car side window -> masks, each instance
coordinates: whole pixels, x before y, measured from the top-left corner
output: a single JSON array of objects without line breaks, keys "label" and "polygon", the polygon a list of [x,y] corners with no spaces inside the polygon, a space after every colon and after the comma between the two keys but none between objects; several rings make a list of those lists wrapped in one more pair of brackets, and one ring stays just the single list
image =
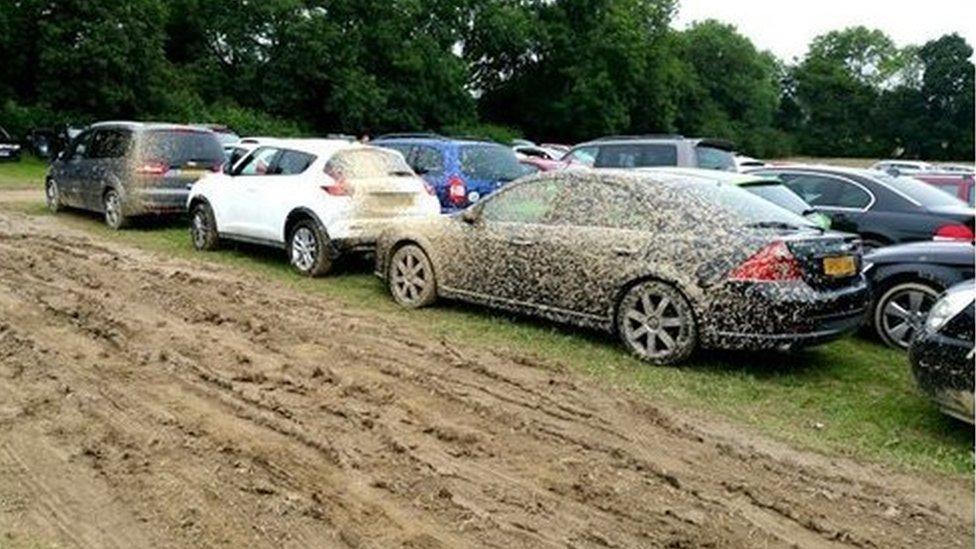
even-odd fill
[{"label": "car side window", "polygon": [[581,164],[591,167],[593,166],[596,160],[599,150],[596,146],[591,147],[583,147],[570,152],[568,156],[568,159]]},{"label": "car side window", "polygon": [[271,147],[263,147],[254,151],[235,172],[235,175],[251,176],[256,175],[269,175],[269,170],[272,168],[275,158],[280,153],[279,149]]},{"label": "car side window", "polygon": [[305,172],[315,159],[313,155],[297,151],[284,150],[273,168],[275,175],[296,175]]},{"label": "car side window", "polygon": [[553,214],[553,224],[583,227],[603,227],[635,230],[647,227],[647,219],[646,212],[642,204],[631,191],[620,186],[597,182],[599,183],[574,183],[566,197]]},{"label": "car side window", "polygon": [[838,181],[833,179],[812,175],[798,175],[794,177],[789,174],[784,174],[780,176],[785,182],[787,186],[812,206],[830,207],[835,205],[835,198],[838,191]]},{"label": "car side window", "polygon": [[444,169],[444,161],[443,154],[435,148],[427,146],[418,146],[414,148],[411,164],[414,169],[426,173],[441,173]]},{"label": "car side window", "polygon": [[484,202],[482,216],[486,221],[494,222],[536,224],[546,221],[549,217],[563,188],[561,184],[548,180],[540,180],[514,186],[497,193]]},{"label": "car side window", "polygon": [[98,130],[93,133],[90,146],[88,150],[88,158],[97,159],[111,159],[124,157],[129,147],[130,139],[129,133],[123,130],[107,129],[105,130]]},{"label": "car side window", "polygon": [[839,182],[839,189],[833,205],[837,207],[860,209],[868,208],[872,200],[872,196],[866,191],[858,186],[848,182]]},{"label": "car side window", "polygon": [[91,132],[84,132],[76,138],[65,156],[66,159],[72,161],[78,160],[85,158],[91,136]]}]

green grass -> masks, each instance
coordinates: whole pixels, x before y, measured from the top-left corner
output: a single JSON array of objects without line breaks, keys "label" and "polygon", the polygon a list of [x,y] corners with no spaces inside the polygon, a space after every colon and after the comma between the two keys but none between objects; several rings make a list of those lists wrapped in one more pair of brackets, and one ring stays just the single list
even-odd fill
[{"label": "green grass", "polygon": [[[973,430],[943,415],[915,390],[905,354],[866,340],[850,338],[796,355],[712,353],[697,357],[691,364],[675,368],[650,367],[628,356],[610,336],[492,312],[479,308],[444,303],[422,311],[405,311],[394,305],[382,284],[369,273],[370,265],[362,262],[340,265],[336,274],[324,279],[310,280],[294,276],[279,252],[246,245],[209,253],[194,252],[182,222],[145,226],[119,233],[108,231],[97,216],[70,213],[61,215],[65,223],[102,236],[161,253],[195,261],[211,261],[251,271],[284,282],[300,290],[322,294],[355,308],[376,310],[428,330],[459,346],[509,349],[567,365],[603,381],[636,390],[650,399],[693,411],[713,412],[796,446],[883,463],[900,468],[943,473],[971,473],[973,466]],[[49,215],[40,203],[11,206],[34,215]]]},{"label": "green grass", "polygon": [[35,188],[41,188],[47,167],[47,163],[32,156],[24,156],[20,162],[4,162],[0,163],[0,190],[28,189]]}]

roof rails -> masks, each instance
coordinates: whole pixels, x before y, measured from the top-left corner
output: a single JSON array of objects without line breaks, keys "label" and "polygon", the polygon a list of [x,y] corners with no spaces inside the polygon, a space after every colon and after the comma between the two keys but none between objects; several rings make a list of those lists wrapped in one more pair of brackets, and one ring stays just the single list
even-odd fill
[{"label": "roof rails", "polygon": [[375,138],[375,140],[392,139],[415,138],[442,139],[445,137],[435,133],[425,132],[405,132],[403,133],[390,133],[381,135]]},{"label": "roof rails", "polygon": [[488,137],[468,134],[469,135],[463,135],[453,136],[449,137],[452,139],[470,141],[479,141],[491,143],[495,142],[494,140]]},{"label": "roof rails", "polygon": [[601,137],[594,140],[595,141],[618,141],[633,140],[656,139],[684,139],[685,137],[679,134],[642,134],[640,135],[613,135]]}]

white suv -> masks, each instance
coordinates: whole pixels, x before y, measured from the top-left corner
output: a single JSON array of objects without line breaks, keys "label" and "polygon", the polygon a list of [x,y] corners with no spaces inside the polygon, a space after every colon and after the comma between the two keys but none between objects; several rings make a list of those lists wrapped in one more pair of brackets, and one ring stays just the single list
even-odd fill
[{"label": "white suv", "polygon": [[223,173],[210,174],[193,185],[188,201],[193,245],[200,250],[215,249],[222,238],[285,248],[293,266],[303,275],[316,276],[327,273],[334,259],[343,252],[371,251],[380,232],[395,218],[438,215],[441,208],[433,190],[413,172],[399,152],[337,140],[282,140],[265,140]]}]

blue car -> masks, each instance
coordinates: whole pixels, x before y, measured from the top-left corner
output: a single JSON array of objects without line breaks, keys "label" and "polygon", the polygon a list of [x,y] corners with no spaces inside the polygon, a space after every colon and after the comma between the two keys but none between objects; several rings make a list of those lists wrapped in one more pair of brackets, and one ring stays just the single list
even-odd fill
[{"label": "blue car", "polygon": [[518,161],[513,150],[508,147],[488,141],[472,139],[443,137],[435,134],[393,134],[378,137],[371,144],[395,150],[403,154],[409,164],[436,192],[444,213],[457,211],[484,198],[509,182],[527,174],[526,170]]}]

